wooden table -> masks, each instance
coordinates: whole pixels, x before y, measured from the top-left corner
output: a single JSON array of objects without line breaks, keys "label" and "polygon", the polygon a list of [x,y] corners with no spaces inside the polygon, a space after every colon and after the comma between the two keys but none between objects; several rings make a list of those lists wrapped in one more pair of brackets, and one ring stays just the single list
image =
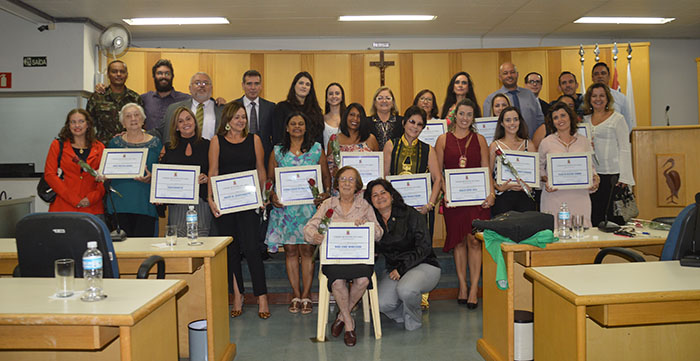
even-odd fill
[{"label": "wooden table", "polygon": [[700,268],[681,267],[678,261],[546,267],[534,267],[526,270],[526,275],[534,280],[534,356],[537,361],[560,360],[695,360],[699,358],[696,343],[700,334]]},{"label": "wooden table", "polygon": [[[208,354],[211,361],[233,360],[237,348],[230,340],[226,246],[232,241],[232,237],[199,237],[204,244],[200,246],[188,246],[185,238],[179,238],[176,247],[155,248],[153,244],[165,242],[165,238],[130,238],[123,242],[113,242],[118,261],[121,278],[134,278],[141,262],[151,255],[159,255],[166,259],[166,279],[181,279],[187,282],[187,291],[177,299],[179,345],[180,357],[189,357],[188,325],[192,320],[207,319]],[[0,239],[0,275],[10,275],[17,262],[15,239]]]},{"label": "wooden table", "polygon": [[[81,301],[77,295],[67,299],[49,298],[55,291],[55,280],[51,278],[1,278],[0,284],[0,360],[59,360],[63,361],[100,360],[143,361],[150,360],[177,360],[176,294],[185,288],[186,284],[181,280],[130,280],[104,279],[104,292],[109,296],[104,300],[90,303]],[[83,279],[76,279],[76,288],[84,288]]]},{"label": "wooden table", "polygon": [[[503,361],[514,359],[514,309],[532,311],[532,284],[524,278],[524,272],[527,267],[562,265],[591,264],[599,250],[604,247],[631,247],[650,255],[659,256],[668,232],[645,229],[650,235],[641,237],[629,238],[601,232],[595,228],[586,231],[584,237],[579,240],[574,238],[549,244],[544,249],[528,245],[513,243],[502,243],[501,248],[505,262],[509,287],[507,290],[499,290],[496,284],[496,264],[489,253],[482,247],[483,270],[482,277],[483,330],[482,337],[477,342],[477,350],[486,360]],[[482,234],[477,234],[477,238],[483,239]]]}]

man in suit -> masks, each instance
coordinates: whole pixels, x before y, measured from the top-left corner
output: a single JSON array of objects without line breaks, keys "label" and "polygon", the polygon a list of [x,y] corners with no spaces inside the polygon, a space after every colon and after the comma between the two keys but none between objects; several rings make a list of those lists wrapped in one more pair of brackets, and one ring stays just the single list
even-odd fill
[{"label": "man in suit", "polygon": [[245,106],[248,118],[250,132],[258,135],[261,139],[265,154],[264,158],[266,167],[268,163],[268,158],[272,151],[274,145],[272,141],[273,127],[272,115],[275,104],[258,96],[262,88],[262,81],[261,74],[256,70],[248,70],[243,74],[242,81],[242,87],[245,95],[238,100]]},{"label": "man in suit", "polygon": [[167,109],[163,118],[157,129],[163,143],[168,143],[170,136],[170,121],[177,108],[182,106],[191,109],[196,116],[196,120],[200,126],[202,137],[209,140],[215,135],[220,123],[224,106],[216,104],[215,100],[211,98],[213,87],[211,79],[207,73],[199,72],[192,76],[189,87],[191,99],[171,104]]}]

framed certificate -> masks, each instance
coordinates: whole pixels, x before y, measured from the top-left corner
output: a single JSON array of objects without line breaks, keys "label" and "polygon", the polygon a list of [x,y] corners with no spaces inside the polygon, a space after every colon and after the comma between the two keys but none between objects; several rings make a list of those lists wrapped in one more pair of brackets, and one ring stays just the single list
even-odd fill
[{"label": "framed certificate", "polygon": [[592,185],[593,179],[592,161],[590,153],[561,153],[557,154],[547,154],[547,160],[546,164],[548,180],[548,186],[560,189],[587,189]]},{"label": "framed certificate", "polygon": [[341,162],[340,167],[347,166],[351,166],[359,172],[363,182],[363,190],[370,181],[379,178],[383,178],[384,167],[383,158],[383,152],[340,152]]},{"label": "framed certificate", "polygon": [[580,123],[577,127],[577,132],[582,135],[585,136],[590,142],[592,139],[592,125],[589,123]]},{"label": "framed certificate", "polygon": [[98,172],[109,179],[120,179],[140,177],[144,175],[147,156],[148,152],[148,148],[105,148],[103,152]]},{"label": "framed certificate", "polygon": [[180,204],[197,204],[199,200],[199,185],[198,180],[200,172],[200,166],[173,165],[167,164],[153,164],[150,193],[150,203],[157,203]]},{"label": "framed certificate", "polygon": [[214,200],[222,214],[233,213],[257,208],[262,206],[262,200],[259,187],[258,175],[257,170],[247,171],[223,175],[210,178],[213,192]]},{"label": "framed certificate", "polygon": [[483,117],[475,119],[475,126],[478,133],[485,137],[487,144],[490,145],[493,140],[495,131],[497,125],[498,117]]},{"label": "framed certificate", "polygon": [[479,205],[482,204],[490,193],[490,177],[487,166],[486,167],[472,168],[450,169],[445,170],[445,184],[446,192],[445,197],[448,207]]},{"label": "framed certificate", "polygon": [[320,255],[321,259],[321,264],[374,264],[374,223],[370,222],[357,226],[353,223],[342,223],[331,223],[326,233],[326,237],[324,241],[321,245]]},{"label": "framed certificate", "polygon": [[[512,151],[504,151],[504,155],[515,168],[520,178],[530,187],[539,187],[539,181],[540,177],[539,172],[539,153],[533,152]],[[510,179],[516,180],[516,178],[507,166],[503,165],[499,158],[496,158],[496,168],[497,172],[496,181],[498,185],[505,183]]]},{"label": "framed certificate", "polygon": [[446,120],[442,119],[435,119],[428,121],[419,136],[418,139],[434,147],[437,139],[440,135],[444,134],[447,130],[447,124]]},{"label": "framed certificate", "polygon": [[389,176],[385,177],[401,195],[407,205],[414,207],[420,207],[429,203],[432,187],[430,173],[426,173],[422,174],[401,175]]},{"label": "framed certificate", "polygon": [[278,167],[275,169],[276,191],[280,202],[286,206],[290,205],[313,204],[314,198],[308,182],[309,179],[313,179],[321,194],[323,191],[321,169],[320,165],[312,165],[313,166]]}]

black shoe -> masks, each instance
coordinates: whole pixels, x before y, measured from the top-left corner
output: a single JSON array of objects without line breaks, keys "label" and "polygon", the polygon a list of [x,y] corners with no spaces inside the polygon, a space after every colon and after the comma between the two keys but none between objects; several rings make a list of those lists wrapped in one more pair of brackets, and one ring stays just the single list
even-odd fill
[{"label": "black shoe", "polygon": [[468,304],[467,299],[459,299],[458,297],[457,302],[460,305],[464,305]]},{"label": "black shoe", "polygon": [[474,303],[468,302],[467,303],[467,308],[470,309],[476,309],[478,306],[478,301]]}]

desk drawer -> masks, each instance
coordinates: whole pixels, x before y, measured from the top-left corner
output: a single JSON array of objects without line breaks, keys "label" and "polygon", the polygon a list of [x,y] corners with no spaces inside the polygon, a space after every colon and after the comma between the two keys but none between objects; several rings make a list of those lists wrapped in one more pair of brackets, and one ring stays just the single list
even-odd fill
[{"label": "desk drawer", "polygon": [[[203,258],[165,258],[166,268],[166,274],[172,274],[181,273],[190,274],[194,273],[197,269],[203,265]],[[137,274],[138,269],[145,258],[118,258],[119,268],[120,274],[129,275]],[[155,273],[155,267],[151,271]]]},{"label": "desk drawer", "polygon": [[72,349],[77,350],[97,350],[101,349],[113,340],[119,336],[119,327],[97,326],[72,326],[50,325],[0,325],[0,350],[68,350]]},{"label": "desk drawer", "polygon": [[676,301],[621,304],[611,304],[605,305],[587,306],[586,309],[588,316],[602,326],[610,327],[619,326],[642,325],[695,322],[700,322],[700,301]]}]

